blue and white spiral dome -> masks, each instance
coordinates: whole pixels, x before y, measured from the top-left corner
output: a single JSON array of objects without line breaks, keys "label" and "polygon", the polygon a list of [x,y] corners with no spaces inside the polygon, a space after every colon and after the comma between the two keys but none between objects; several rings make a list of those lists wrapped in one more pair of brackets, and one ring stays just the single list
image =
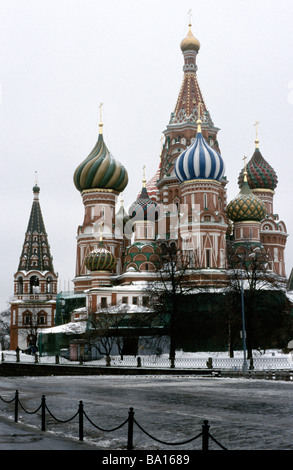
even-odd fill
[{"label": "blue and white spiral dome", "polygon": [[215,150],[209,146],[203,137],[201,131],[198,131],[195,140],[192,145],[180,154],[175,163],[175,172],[176,176],[180,182],[197,179],[211,179],[220,181],[224,175],[225,171],[225,167],[224,162],[220,154]]}]

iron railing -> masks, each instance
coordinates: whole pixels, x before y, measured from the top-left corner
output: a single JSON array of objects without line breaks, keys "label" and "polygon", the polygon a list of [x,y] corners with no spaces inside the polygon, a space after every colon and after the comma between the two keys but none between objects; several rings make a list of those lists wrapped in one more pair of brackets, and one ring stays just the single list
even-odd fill
[{"label": "iron railing", "polygon": [[42,396],[40,405],[32,411],[25,408],[20,399],[19,391],[17,389],[14,396],[12,399],[6,399],[0,396],[0,400],[8,404],[14,403],[14,421],[16,424],[19,420],[19,411],[20,407],[27,414],[31,414],[41,413],[41,431],[46,431],[46,411],[52,419],[59,423],[66,424],[78,418],[79,440],[84,441],[84,419],[86,419],[92,426],[100,431],[107,433],[114,432],[127,425],[127,450],[130,451],[134,450],[134,424],[146,435],[151,439],[166,446],[183,446],[197,440],[202,437],[201,450],[205,451],[210,450],[210,439],[214,442],[223,450],[229,450],[225,447],[210,434],[210,426],[208,420],[204,420],[201,432],[192,437],[182,441],[172,442],[167,442],[154,436],[150,432],[146,431],[142,425],[136,420],[134,410],[131,406],[128,412],[128,416],[123,422],[111,429],[106,429],[101,427],[94,423],[92,419],[87,414],[85,410],[83,401],[79,401],[78,410],[68,419],[61,419],[56,417],[47,406],[45,394]]},{"label": "iron railing", "polygon": [[[106,366],[160,368],[168,368],[173,367],[187,369],[205,369],[210,368],[226,370],[242,370],[243,366],[243,358],[239,357],[230,358],[222,356],[207,357],[176,357],[174,361],[170,361],[168,357],[152,355],[130,356],[111,356],[84,362],[84,358],[80,357],[78,361],[71,361],[60,356],[39,356],[38,354],[32,355],[18,355],[13,351],[7,353],[2,352],[0,358],[0,362],[15,362],[54,363],[62,364],[75,363],[102,366]],[[246,362],[250,370],[289,370],[293,371],[293,359],[291,354],[284,356],[256,356]]]}]

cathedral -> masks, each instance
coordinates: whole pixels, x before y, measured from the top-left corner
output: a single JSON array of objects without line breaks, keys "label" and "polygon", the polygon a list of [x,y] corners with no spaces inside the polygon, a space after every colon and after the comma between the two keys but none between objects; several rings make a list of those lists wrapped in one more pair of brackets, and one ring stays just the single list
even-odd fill
[{"label": "cathedral", "polygon": [[[76,169],[73,176],[74,186],[79,191],[84,208],[84,217],[77,229],[76,268],[74,279],[74,295],[83,296],[87,312],[95,312],[101,309],[117,309],[126,305],[138,309],[148,304],[145,287],[146,283],[156,280],[162,246],[174,245],[187,255],[193,270],[193,281],[200,284],[205,288],[226,288],[228,281],[227,272],[229,268],[227,243],[240,244],[244,242],[260,247],[266,254],[270,271],[285,283],[285,249],[287,234],[285,223],[279,219],[274,207],[274,196],[278,181],[275,171],[261,153],[259,140],[256,131],[255,150],[251,158],[246,158],[238,176],[239,192],[232,201],[227,201],[227,180],[225,172],[225,157],[221,153],[218,137],[219,128],[215,126],[202,94],[197,78],[197,59],[200,49],[200,42],[193,35],[190,23],[187,35],[180,43],[183,59],[183,77],[176,104],[165,129],[160,158],[151,179],[147,182],[143,171],[141,186],[136,199],[126,211],[123,202],[123,193],[128,183],[127,168],[113,156],[104,139],[102,110],[100,116],[99,131],[95,145],[89,154]],[[27,327],[33,324],[33,317],[38,328],[49,328],[61,322],[56,320],[57,282],[39,200],[40,189],[36,183],[33,189],[33,204],[17,271],[14,276],[14,297],[11,303],[11,349],[27,347],[34,342],[34,330]],[[75,321],[81,319],[80,309],[76,309],[68,320]]]}]

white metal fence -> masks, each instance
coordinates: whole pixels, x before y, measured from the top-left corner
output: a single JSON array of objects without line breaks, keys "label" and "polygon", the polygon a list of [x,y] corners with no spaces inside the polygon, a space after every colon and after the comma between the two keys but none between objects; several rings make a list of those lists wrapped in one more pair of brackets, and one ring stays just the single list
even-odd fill
[{"label": "white metal fence", "polygon": [[[217,369],[238,370],[242,370],[243,366],[243,358],[212,357],[211,361],[207,355],[206,357],[194,358],[185,358],[180,357],[176,358],[174,364],[175,368],[192,369],[206,369],[210,367]],[[163,368],[168,368],[172,365],[170,361],[167,357],[145,356],[140,356],[140,362],[137,357],[129,356],[124,357],[122,361],[119,356],[113,356],[110,363],[113,366],[123,366],[136,367],[139,361],[142,367]],[[290,355],[280,357],[276,356],[268,357],[254,357],[252,363],[254,370],[293,370],[293,362]],[[99,361],[94,361],[102,365],[106,365],[106,358]],[[248,368],[251,362],[247,360]]]},{"label": "white metal fence", "polygon": [[[164,356],[148,355],[143,355],[139,356],[124,356],[122,360],[120,356],[111,356],[110,360],[105,357],[98,360],[88,361],[70,361],[62,357],[58,357],[58,363],[63,364],[67,363],[74,364],[79,364],[83,362],[86,365],[130,367],[163,368],[171,368],[171,362],[168,357]],[[243,357],[238,357],[232,358],[221,356],[209,356],[208,353],[206,357],[176,357],[174,364],[175,369],[207,369],[209,368],[227,370],[242,370],[243,366]],[[248,368],[252,365],[254,370],[293,370],[293,359],[290,353],[289,355],[271,356],[260,356],[253,357],[252,363],[247,359]],[[26,363],[31,362],[44,363],[56,363],[56,356],[44,356],[20,354],[19,358],[19,362]],[[15,351],[7,351],[1,353],[0,361],[4,362],[17,362],[17,357]]]}]

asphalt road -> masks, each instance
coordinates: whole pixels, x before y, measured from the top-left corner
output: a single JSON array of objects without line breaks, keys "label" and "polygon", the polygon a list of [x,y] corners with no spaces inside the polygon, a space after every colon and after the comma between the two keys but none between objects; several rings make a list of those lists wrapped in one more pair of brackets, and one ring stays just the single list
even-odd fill
[{"label": "asphalt road", "polygon": [[[47,407],[50,411],[46,416],[46,434],[50,433],[52,440],[52,449],[69,446],[68,437],[77,449],[84,445],[90,448],[108,450],[125,450],[127,442],[127,424],[113,431],[127,419],[129,408],[133,407],[136,421],[133,441],[135,450],[201,450],[201,439],[196,439],[189,443],[176,445],[198,435],[201,431],[204,419],[209,421],[211,435],[223,446],[229,450],[293,450],[293,425],[292,421],[293,403],[292,399],[293,383],[289,382],[246,379],[201,378],[197,377],[137,376],[93,376],[89,377],[24,377],[0,379],[0,396],[7,400],[13,398],[15,390],[19,391],[20,402],[25,410],[20,409],[20,421],[34,427],[34,438],[21,445],[30,449],[38,445],[37,438],[41,424],[40,413],[29,414],[25,411],[36,410],[41,401],[41,396],[45,394]],[[81,400],[88,419],[84,420],[84,442],[78,442],[78,418],[68,422],[76,413]],[[1,416],[13,418],[13,406],[0,401]],[[13,445],[13,437],[5,441],[2,434],[1,448]],[[211,442],[211,451],[220,449],[215,442]],[[60,443],[64,436],[67,443]]]}]

